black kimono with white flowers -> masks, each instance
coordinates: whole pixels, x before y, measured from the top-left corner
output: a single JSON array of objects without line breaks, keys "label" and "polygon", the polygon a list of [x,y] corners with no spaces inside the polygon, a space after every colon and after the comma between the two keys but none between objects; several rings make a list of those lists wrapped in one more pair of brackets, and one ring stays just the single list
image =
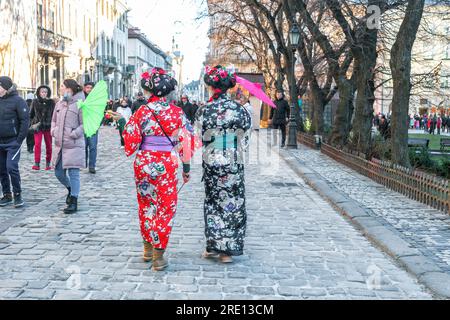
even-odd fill
[{"label": "black kimono with white flowers", "polygon": [[202,134],[203,146],[203,180],[205,184],[206,199],[204,203],[205,231],[207,243],[207,251],[222,253],[235,256],[243,254],[244,241],[247,217],[246,212],[244,166],[244,153],[248,146],[251,123],[251,116],[248,111],[236,102],[228,99],[224,94],[217,99],[199,109],[196,115],[195,126],[198,134]]}]

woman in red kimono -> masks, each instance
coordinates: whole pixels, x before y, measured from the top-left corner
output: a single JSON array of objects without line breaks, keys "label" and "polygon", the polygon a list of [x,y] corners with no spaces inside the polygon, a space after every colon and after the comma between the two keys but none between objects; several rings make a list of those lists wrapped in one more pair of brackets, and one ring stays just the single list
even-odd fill
[{"label": "woman in red kimono", "polygon": [[123,134],[126,155],[130,156],[138,150],[134,165],[141,233],[144,241],[144,260],[148,262],[152,261],[153,270],[158,271],[163,270],[168,266],[168,262],[163,256],[168,243],[177,206],[177,184],[178,156],[183,161],[183,175],[184,183],[189,182],[190,161],[193,151],[194,139],[192,126],[184,115],[182,109],[166,102],[165,97],[175,89],[177,82],[162,69],[154,68],[151,73],[143,73],[141,81],[141,85],[148,100],[147,104],[140,107],[126,125]]}]

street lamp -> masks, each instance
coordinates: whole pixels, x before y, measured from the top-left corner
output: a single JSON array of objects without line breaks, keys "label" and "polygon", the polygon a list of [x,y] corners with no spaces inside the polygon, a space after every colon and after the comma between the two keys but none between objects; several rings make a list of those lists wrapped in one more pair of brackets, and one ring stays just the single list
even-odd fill
[{"label": "street lamp", "polygon": [[287,147],[290,149],[298,149],[297,138],[297,128],[295,114],[297,99],[295,96],[295,53],[299,44],[300,36],[300,30],[296,22],[294,22],[289,32],[289,39],[292,51],[292,61],[291,84],[291,109],[290,113],[289,126],[288,125],[289,131],[288,142]]},{"label": "street lamp", "polygon": [[94,81],[94,76],[95,60],[96,60],[93,56],[92,54],[87,60],[89,65],[90,75],[90,81]]}]

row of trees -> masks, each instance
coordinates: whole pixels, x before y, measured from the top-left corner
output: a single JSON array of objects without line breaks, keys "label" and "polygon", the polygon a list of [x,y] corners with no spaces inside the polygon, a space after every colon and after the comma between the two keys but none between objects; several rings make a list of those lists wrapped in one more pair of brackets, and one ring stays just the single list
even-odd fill
[{"label": "row of trees", "polygon": [[[324,131],[324,110],[329,101],[338,94],[339,101],[328,141],[334,145],[341,146],[347,145],[367,155],[371,154],[372,144],[371,133],[376,89],[385,81],[392,81],[393,85],[391,128],[391,138],[392,162],[410,167],[407,144],[408,134],[408,125],[407,121],[411,91],[416,85],[432,76],[434,70],[418,75],[411,75],[412,48],[421,27],[426,25],[423,20],[424,12],[439,12],[441,20],[448,10],[439,10],[450,4],[445,0],[426,1],[422,0],[237,0],[209,0],[208,5],[208,15],[213,17],[212,32],[225,50],[224,54],[230,53],[248,56],[265,76],[267,88],[289,87],[292,99],[307,93],[312,106],[312,126],[315,134],[322,135]],[[295,23],[300,28],[300,42],[293,51],[287,35]],[[302,70],[301,75],[291,76],[296,72],[293,61],[300,59]],[[436,37],[436,30],[428,30],[425,34]],[[384,57],[389,63],[380,65],[380,57]],[[416,76],[422,81],[414,81]]]}]

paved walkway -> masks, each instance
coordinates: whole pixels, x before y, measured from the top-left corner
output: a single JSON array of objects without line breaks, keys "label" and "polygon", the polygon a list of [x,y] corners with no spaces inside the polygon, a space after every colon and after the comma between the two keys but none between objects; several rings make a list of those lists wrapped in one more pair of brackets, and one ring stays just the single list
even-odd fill
[{"label": "paved walkway", "polygon": [[443,270],[450,274],[450,216],[391,190],[356,172],[316,150],[300,145],[299,150],[290,152],[298,159],[300,165],[304,165],[319,175],[328,183],[349,198],[358,202],[370,216],[374,217],[385,226],[395,231],[414,248],[418,249],[423,255],[430,258]]},{"label": "paved walkway", "polygon": [[236,259],[234,265],[223,265],[201,259],[200,255],[204,248],[202,203],[203,199],[203,187],[200,181],[201,168],[198,161],[193,167],[193,180],[181,191],[179,208],[168,252],[170,266],[167,271],[156,273],[148,269],[149,265],[141,261],[141,240],[138,229],[137,208],[133,178],[132,159],[127,159],[119,148],[118,133],[110,128],[103,128],[100,137],[100,154],[98,174],[94,176],[84,172],[82,176],[82,191],[80,197],[80,212],[71,216],[62,215],[65,192],[58,187],[55,179],[50,172],[26,173],[32,162],[30,157],[23,158],[25,195],[28,205],[24,210],[0,209],[0,299],[16,298],[25,299],[279,299],[430,299],[430,294],[415,278],[396,265],[388,256],[375,247],[299,177],[275,154],[267,148],[262,134],[260,144],[254,135],[250,160],[246,173],[248,220],[245,255]]}]

